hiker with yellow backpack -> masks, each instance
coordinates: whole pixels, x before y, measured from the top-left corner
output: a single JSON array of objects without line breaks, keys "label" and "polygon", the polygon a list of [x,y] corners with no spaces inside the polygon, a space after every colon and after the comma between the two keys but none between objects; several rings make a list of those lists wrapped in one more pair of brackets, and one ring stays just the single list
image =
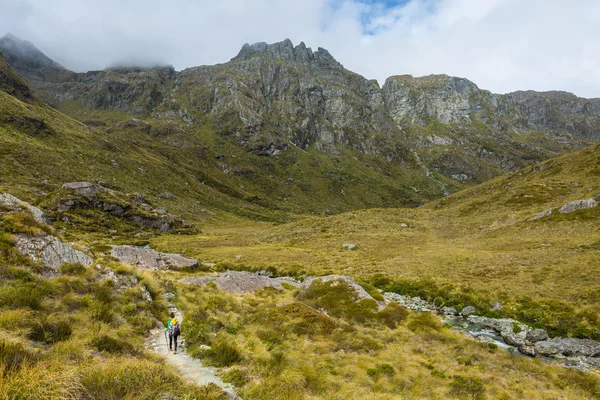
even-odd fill
[{"label": "hiker with yellow backpack", "polygon": [[181,333],[181,325],[177,318],[175,318],[175,313],[171,311],[170,316],[171,317],[168,321],[167,326],[165,330],[165,337],[168,333],[169,341],[169,348],[171,352],[173,349],[173,341],[174,343],[174,354],[178,354],[177,353],[178,342],[177,344],[178,337]]}]

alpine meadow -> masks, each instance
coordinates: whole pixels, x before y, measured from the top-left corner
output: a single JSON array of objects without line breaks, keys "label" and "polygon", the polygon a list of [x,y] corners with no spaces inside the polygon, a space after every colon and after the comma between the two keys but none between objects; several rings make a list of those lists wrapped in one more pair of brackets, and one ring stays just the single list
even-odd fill
[{"label": "alpine meadow", "polygon": [[115,66],[96,71],[73,72],[28,42],[8,33],[0,41],[0,399],[155,399],[334,400],[357,399],[600,399],[600,99],[585,99],[564,91],[492,93],[466,79],[445,75],[394,75],[379,84],[345,68],[328,50],[291,42],[245,44],[228,62],[176,70],[173,66]]}]

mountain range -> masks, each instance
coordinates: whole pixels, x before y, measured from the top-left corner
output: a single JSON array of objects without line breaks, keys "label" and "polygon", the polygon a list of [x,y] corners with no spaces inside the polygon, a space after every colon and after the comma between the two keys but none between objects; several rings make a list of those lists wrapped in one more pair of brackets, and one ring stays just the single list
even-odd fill
[{"label": "mountain range", "polygon": [[[295,47],[289,39],[275,44],[258,43],[245,46],[227,63],[175,71],[172,67],[116,68],[80,73],[69,71],[49,58],[30,43],[9,34],[0,39],[0,49],[6,62],[31,84],[33,95],[89,126],[102,129],[128,128],[150,133],[149,140],[169,142],[183,148],[202,146],[203,167],[210,165],[217,175],[237,175],[235,185],[222,176],[203,180],[220,191],[244,198],[252,198],[259,204],[298,211],[337,212],[356,208],[378,206],[415,205],[546,159],[584,147],[600,139],[600,99],[584,99],[565,92],[517,92],[500,95],[481,89],[467,79],[440,75],[421,77],[399,75],[388,78],[382,86],[346,69],[325,49],[312,50],[301,43]],[[217,141],[231,147],[231,156],[216,151],[206,143]],[[281,192],[265,189],[279,186],[282,176],[292,188]],[[340,167],[319,168],[323,162],[332,163]],[[311,206],[314,196],[325,206]],[[345,194],[354,194],[351,200],[343,200]],[[185,139],[174,139],[185,131]],[[278,199],[287,205],[275,205]]]}]

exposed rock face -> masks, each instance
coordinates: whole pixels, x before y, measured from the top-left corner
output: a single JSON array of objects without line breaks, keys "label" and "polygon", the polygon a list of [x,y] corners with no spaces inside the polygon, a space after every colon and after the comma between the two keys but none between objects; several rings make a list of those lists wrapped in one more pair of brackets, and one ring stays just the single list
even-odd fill
[{"label": "exposed rock face", "polygon": [[597,207],[598,203],[594,198],[588,198],[590,199],[573,201],[564,204],[559,210],[559,212],[564,214],[574,212],[574,211]]},{"label": "exposed rock face", "polygon": [[62,189],[69,190],[73,190],[77,194],[83,196],[87,198],[92,198],[103,192],[105,190],[99,186],[89,182],[71,182],[69,183],[65,183],[62,187]]},{"label": "exposed rock face", "polygon": [[0,205],[7,207],[15,211],[20,211],[21,208],[25,208],[29,210],[35,220],[40,223],[44,224],[48,224],[49,222],[48,218],[45,215],[40,209],[29,204],[15,197],[8,193],[0,193]]},{"label": "exposed rock face", "polygon": [[600,357],[600,343],[593,340],[586,339],[566,338],[554,338],[547,340],[535,343],[535,349],[538,354],[545,355],[552,355],[561,354],[567,356]]},{"label": "exposed rock face", "polygon": [[111,255],[119,260],[120,262],[137,266],[139,268],[155,270],[173,269],[176,270],[184,268],[193,268],[198,266],[198,261],[193,259],[182,256],[178,254],[174,254],[162,253],[148,247],[130,246],[126,244],[121,246],[112,246]]},{"label": "exposed rock face", "polygon": [[17,98],[22,101],[26,101],[30,102],[33,98],[32,94],[29,87],[23,78],[20,77],[9,65],[4,58],[2,52],[0,52],[0,90],[5,92]]},{"label": "exposed rock face", "polygon": [[24,235],[16,235],[16,241],[15,246],[20,253],[31,258],[35,261],[40,262],[44,265],[52,269],[57,269],[64,264],[71,263],[78,263],[89,267],[92,263],[91,258],[82,252],[71,247],[63,243],[56,237],[49,235],[34,236]]},{"label": "exposed rock face", "polygon": [[[582,99],[565,92],[517,92],[505,95],[497,95],[481,89],[467,79],[438,75],[417,78],[407,75],[389,77],[383,86],[347,70],[322,47],[315,51],[301,43],[295,47],[290,40],[272,44],[260,43],[244,45],[237,56],[224,64],[191,68],[177,73],[170,67],[150,68],[116,68],[79,74],[65,72],[45,59],[37,70],[31,62],[45,57],[38,49],[12,54],[9,63],[30,80],[45,82],[35,93],[55,105],[68,101],[77,102],[82,108],[120,110],[138,118],[153,118],[152,124],[140,120],[129,126],[158,135],[165,135],[178,130],[177,126],[209,123],[221,135],[231,138],[247,151],[260,156],[274,156],[295,147],[303,149],[312,147],[339,157],[345,147],[390,163],[422,168],[433,190],[446,191],[452,187],[432,178],[434,171],[443,174],[460,186],[464,181],[479,182],[497,175],[503,170],[513,170],[583,146],[600,139],[600,99]],[[544,131],[544,140],[528,141],[527,136]],[[0,43],[0,49],[14,48],[14,38]],[[175,123],[156,130],[155,121]]]}]

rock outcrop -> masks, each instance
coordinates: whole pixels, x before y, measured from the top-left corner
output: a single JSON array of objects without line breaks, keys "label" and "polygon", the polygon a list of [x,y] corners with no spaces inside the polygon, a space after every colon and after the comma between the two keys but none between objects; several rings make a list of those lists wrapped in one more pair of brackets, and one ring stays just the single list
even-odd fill
[{"label": "rock outcrop", "polygon": [[547,340],[540,341],[535,344],[535,349],[538,354],[550,356],[560,354],[566,356],[600,357],[600,343],[593,340],[572,338],[555,338]]},{"label": "rock outcrop", "polygon": [[598,202],[593,198],[582,200],[578,200],[565,203],[564,205],[560,207],[559,212],[564,214],[573,212],[579,210],[593,208],[598,206]]},{"label": "rock outcrop", "polygon": [[198,261],[194,259],[188,258],[178,254],[162,253],[148,247],[144,247],[125,245],[113,246],[111,250],[111,255],[123,263],[130,264],[142,269],[159,270],[163,270],[167,269],[176,270],[187,268],[193,269],[199,265]]},{"label": "rock outcrop", "polygon": [[37,222],[43,224],[47,224],[50,222],[43,212],[38,208],[31,205],[23,201],[8,193],[0,193],[0,205],[8,208],[14,211],[21,211],[23,208],[28,210]]},{"label": "rock outcrop", "polygon": [[29,257],[36,262],[40,262],[45,266],[55,270],[59,269],[63,264],[72,263],[78,263],[88,267],[92,264],[92,259],[84,253],[65,244],[56,237],[49,235],[32,236],[20,234],[16,236],[15,248],[22,254]]},{"label": "rock outcrop", "polygon": [[205,285],[209,283],[214,283],[219,289],[229,293],[240,294],[254,292],[268,287],[280,290],[284,289],[280,282],[275,279],[249,272],[227,271],[216,277],[207,276],[196,278],[186,278],[181,281],[185,283],[200,285]]}]

